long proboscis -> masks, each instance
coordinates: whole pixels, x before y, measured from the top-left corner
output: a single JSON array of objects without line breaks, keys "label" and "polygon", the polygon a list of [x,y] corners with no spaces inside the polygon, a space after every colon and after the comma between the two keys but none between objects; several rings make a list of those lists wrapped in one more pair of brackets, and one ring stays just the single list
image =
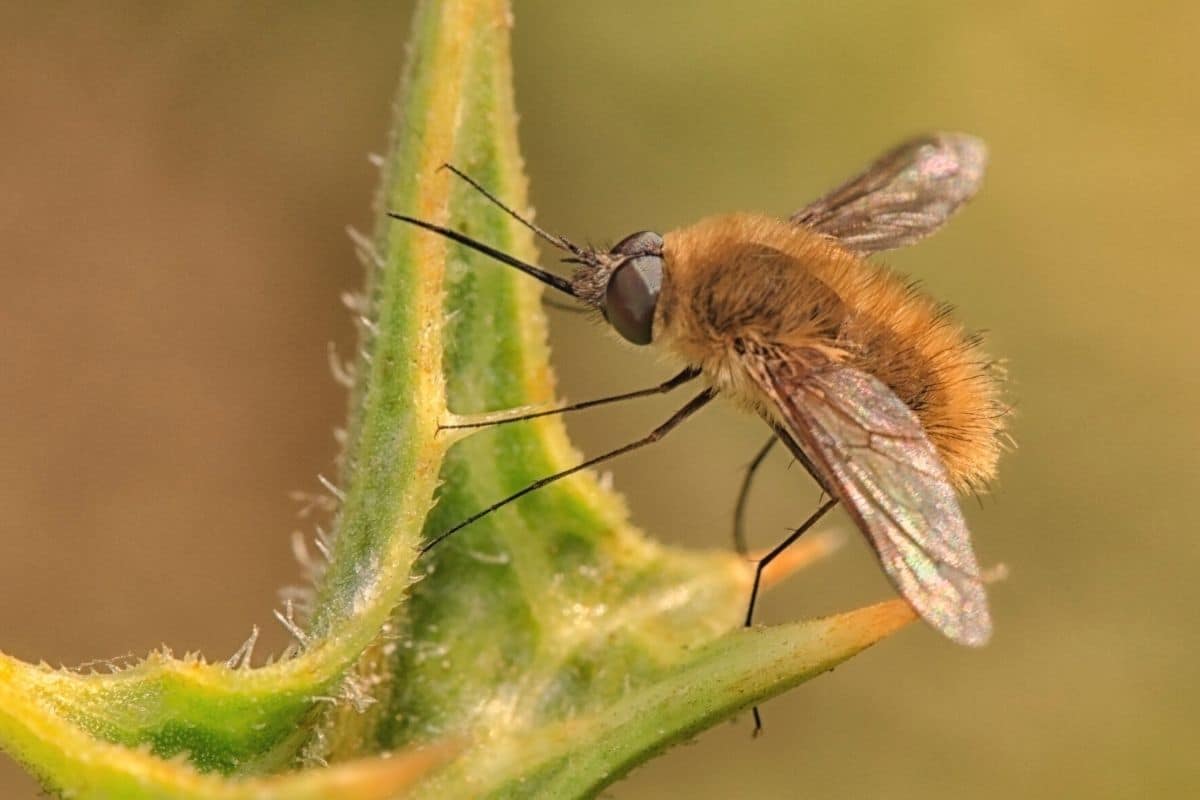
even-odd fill
[{"label": "long proboscis", "polygon": [[510,255],[457,231],[422,220],[393,212],[387,212],[390,218],[405,222],[435,233],[517,269],[558,290],[574,298],[580,299],[569,280],[522,261]]}]

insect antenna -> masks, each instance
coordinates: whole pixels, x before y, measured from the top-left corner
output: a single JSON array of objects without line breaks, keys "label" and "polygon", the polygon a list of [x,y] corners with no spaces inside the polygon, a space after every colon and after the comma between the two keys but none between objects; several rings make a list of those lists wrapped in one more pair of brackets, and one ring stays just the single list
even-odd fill
[{"label": "insect antenna", "polygon": [[440,168],[448,170],[467,183],[487,199],[531,231],[540,238],[558,248],[571,253],[578,259],[583,259],[583,263],[590,263],[587,251],[563,237],[547,231],[520,214],[497,198],[479,183],[468,175],[450,163],[444,163]]}]

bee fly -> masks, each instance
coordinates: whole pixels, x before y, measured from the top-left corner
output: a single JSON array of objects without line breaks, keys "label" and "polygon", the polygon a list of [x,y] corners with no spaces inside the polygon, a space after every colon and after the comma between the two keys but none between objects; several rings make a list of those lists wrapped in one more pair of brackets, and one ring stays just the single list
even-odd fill
[{"label": "bee fly", "polygon": [[425,544],[422,553],[489,512],[555,480],[657,440],[720,394],[763,418],[774,434],[753,465],[779,440],[807,470],[828,498],[806,522],[758,562],[745,622],[750,626],[763,569],[839,502],[874,548],[888,578],[925,621],[956,643],[984,645],[992,629],[983,582],[955,492],[982,487],[994,474],[1002,445],[1005,408],[999,396],[999,369],[979,351],[979,339],[950,318],[948,309],[890,271],[867,261],[869,254],[909,245],[939,229],[979,187],[987,158],[983,142],[961,133],[935,133],[905,142],[880,157],[861,174],[786,219],[747,212],[715,216],[663,235],[645,230],[626,237],[607,252],[579,246],[522,218],[461,172],[452,171],[568,257],[576,267],[571,278],[554,275],[447,228],[399,214],[389,216],[439,234],[526,273],[595,310],[628,342],[664,348],[688,366],[659,386],[551,410],[505,418],[509,422],[669,391],[697,378],[707,386],[650,435],[537,482],[479,512]]}]

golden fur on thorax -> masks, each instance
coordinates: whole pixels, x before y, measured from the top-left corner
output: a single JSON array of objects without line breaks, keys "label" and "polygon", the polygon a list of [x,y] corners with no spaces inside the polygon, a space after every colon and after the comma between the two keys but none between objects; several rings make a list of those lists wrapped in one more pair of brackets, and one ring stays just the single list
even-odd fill
[{"label": "golden fur on thorax", "polygon": [[654,319],[654,340],[703,371],[723,391],[763,413],[771,413],[743,369],[745,344],[792,352],[818,366],[832,360],[866,371],[886,383],[917,415],[958,488],[979,488],[994,475],[1001,446],[1005,408],[998,395],[999,369],[979,350],[979,339],[949,317],[948,309],[892,273],[838,246],[833,240],[791,222],[755,214],[734,214],[709,218],[664,235],[665,276]]}]

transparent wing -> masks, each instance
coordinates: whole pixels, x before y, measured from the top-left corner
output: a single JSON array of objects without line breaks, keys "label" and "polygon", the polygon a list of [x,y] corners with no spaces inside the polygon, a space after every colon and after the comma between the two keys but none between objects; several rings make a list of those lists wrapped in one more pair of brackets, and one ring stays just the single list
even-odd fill
[{"label": "transparent wing", "polygon": [[757,383],[779,410],[787,430],[807,456],[829,491],[835,494],[870,541],[892,583],[926,621],[955,642],[975,646],[984,644],[991,635],[991,622],[982,580],[959,504],[936,451],[915,414],[883,383],[866,373],[847,367],[833,367],[814,373],[788,361],[786,353],[754,362],[751,369]]},{"label": "transparent wing", "polygon": [[988,153],[982,140],[962,133],[933,133],[907,141],[884,154],[861,174],[794,214],[790,219],[834,238],[847,248],[865,254],[906,246],[937,231],[980,187]]}]

